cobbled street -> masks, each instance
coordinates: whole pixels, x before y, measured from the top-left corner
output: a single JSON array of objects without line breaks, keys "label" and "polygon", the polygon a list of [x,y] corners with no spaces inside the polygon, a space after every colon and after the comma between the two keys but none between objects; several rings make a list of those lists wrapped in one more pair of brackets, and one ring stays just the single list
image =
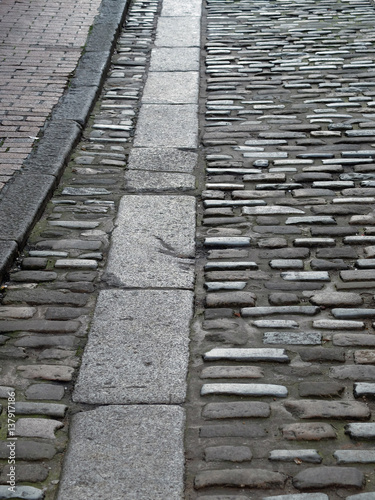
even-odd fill
[{"label": "cobbled street", "polygon": [[[204,0],[131,0],[99,97],[86,125],[75,120],[83,130],[54,193],[32,231],[25,229],[22,236],[0,238],[25,247],[2,280],[0,315],[0,395],[2,408],[0,434],[0,499],[73,500],[375,500],[375,208],[375,5],[369,0]],[[12,473],[9,444],[15,442],[15,489],[8,489]],[[9,416],[16,414],[15,428],[9,426]]]}]

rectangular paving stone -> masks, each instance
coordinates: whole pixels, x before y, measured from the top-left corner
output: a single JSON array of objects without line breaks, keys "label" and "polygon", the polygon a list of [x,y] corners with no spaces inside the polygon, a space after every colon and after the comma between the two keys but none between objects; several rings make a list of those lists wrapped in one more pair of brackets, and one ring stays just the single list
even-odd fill
[{"label": "rectangular paving stone", "polygon": [[209,361],[221,360],[242,361],[265,361],[284,362],[288,362],[289,358],[284,349],[266,348],[215,348],[210,351],[205,353],[203,356],[204,360]]},{"label": "rectangular paving stone", "polygon": [[160,17],[158,21],[155,43],[156,47],[200,47],[200,21],[199,17],[187,16],[173,16],[171,17]]},{"label": "rectangular paving stone", "polygon": [[241,309],[241,316],[246,317],[267,316],[271,314],[298,314],[311,316],[317,314],[320,310],[320,308],[315,306],[274,306],[268,307],[267,305],[263,307],[250,307]]},{"label": "rectangular paving stone", "polygon": [[150,72],[147,79],[144,90],[142,99],[142,103],[163,104],[195,104],[198,100],[198,84],[199,76],[198,72],[179,72]]},{"label": "rectangular paving stone", "polygon": [[161,14],[161,16],[165,17],[170,16],[187,16],[185,17],[200,16],[201,14],[201,0],[191,0],[188,2],[182,2],[182,3],[178,0],[163,0],[163,8]]},{"label": "rectangular paving stone", "polygon": [[178,172],[192,174],[197,165],[198,159],[197,153],[189,151],[181,151],[181,150],[169,147],[154,147],[136,148],[136,147],[131,150],[128,161],[128,170],[152,171],[167,172]]},{"label": "rectangular paving stone", "polygon": [[198,47],[157,47],[152,50],[151,57],[150,70],[151,72],[164,71],[199,71],[199,66],[200,52]]},{"label": "rectangular paving stone", "polygon": [[193,296],[192,292],[181,290],[107,290],[100,293],[93,322],[73,397],[75,401],[94,404],[182,403],[185,398],[189,335],[189,323],[192,313]]},{"label": "rectangular paving stone", "polygon": [[147,195],[141,196],[131,195],[122,198],[115,227],[112,237],[112,242],[107,269],[107,280],[113,280],[128,287],[152,287],[193,288],[194,278],[194,271],[191,260],[194,255],[195,227],[195,198],[187,196],[165,196]]},{"label": "rectangular paving stone", "polygon": [[320,333],[308,332],[265,332],[263,336],[263,344],[276,344],[299,345],[320,345],[322,341]]},{"label": "rectangular paving stone", "polygon": [[255,384],[233,383],[213,383],[209,384],[204,384],[201,389],[201,395],[204,396],[212,394],[215,395],[229,395],[246,396],[259,397],[263,396],[284,397],[288,396],[288,391],[285,386],[270,384]]},{"label": "rectangular paving stone", "polygon": [[349,434],[351,438],[356,439],[375,439],[375,423],[351,423],[345,426],[345,430],[346,434]]},{"label": "rectangular paving stone", "polygon": [[164,147],[187,148],[196,148],[198,144],[198,112],[196,104],[143,104],[140,110],[134,142],[134,147]]},{"label": "rectangular paving stone", "polygon": [[111,500],[125,497],[130,500],[149,500],[151,491],[154,500],[179,500],[183,494],[184,455],[183,450],[184,410],[175,406],[120,406],[116,405],[78,413],[73,418],[71,430],[71,443],[68,450],[57,499],[62,500],[69,498],[77,500],[85,500],[89,498],[99,498],[103,500]]}]

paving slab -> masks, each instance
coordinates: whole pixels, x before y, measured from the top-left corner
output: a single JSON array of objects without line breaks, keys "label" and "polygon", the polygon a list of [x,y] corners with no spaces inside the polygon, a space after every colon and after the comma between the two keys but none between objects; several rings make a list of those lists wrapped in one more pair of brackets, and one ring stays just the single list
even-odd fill
[{"label": "paving slab", "polygon": [[107,275],[110,280],[127,287],[167,287],[192,289],[194,281],[194,272],[191,259],[194,255],[195,219],[195,198],[188,196],[166,196],[148,195],[142,196],[130,195],[123,198],[121,202],[112,241],[107,270]]},{"label": "paving slab", "polygon": [[143,104],[140,111],[134,142],[135,147],[160,147],[183,148],[196,148],[198,144],[198,120],[197,115],[198,109],[196,104],[180,104],[176,105],[168,104]]},{"label": "paving slab", "polygon": [[156,47],[200,47],[200,17],[186,17],[173,15],[172,17],[159,17],[155,43]]},{"label": "paving slab", "polygon": [[80,413],[73,418],[71,434],[71,445],[66,456],[65,465],[57,500],[97,498],[108,500],[124,498],[131,500],[149,500],[151,497],[156,500],[181,500],[183,493],[183,480],[184,466],[183,443],[184,410],[179,407],[158,405],[152,406],[136,405],[128,407],[114,405]]},{"label": "paving slab", "polygon": [[147,79],[144,90],[142,100],[143,103],[164,104],[195,104],[198,100],[198,85],[199,77],[198,72],[194,71],[186,72],[162,72],[150,72]]},{"label": "paving slab", "polygon": [[150,72],[155,72],[178,71],[182,72],[199,71],[200,51],[198,47],[157,47],[152,50],[150,68]]},{"label": "paving slab", "polygon": [[128,161],[128,170],[142,170],[149,171],[170,172],[193,173],[197,165],[198,157],[197,153],[190,151],[186,151],[168,147],[146,147],[142,148],[138,147],[131,150]]},{"label": "paving slab", "polygon": [[201,0],[189,0],[189,2],[184,2],[182,3],[178,0],[163,0],[163,6],[161,16],[165,17],[172,16],[172,17],[179,16],[184,16],[188,17],[201,16],[202,4]]},{"label": "paving slab", "polygon": [[139,403],[168,404],[182,403],[185,397],[189,338],[189,323],[191,319],[193,298],[192,292],[181,290],[108,290],[100,292],[93,322],[73,397],[75,401],[93,404],[135,404]]}]

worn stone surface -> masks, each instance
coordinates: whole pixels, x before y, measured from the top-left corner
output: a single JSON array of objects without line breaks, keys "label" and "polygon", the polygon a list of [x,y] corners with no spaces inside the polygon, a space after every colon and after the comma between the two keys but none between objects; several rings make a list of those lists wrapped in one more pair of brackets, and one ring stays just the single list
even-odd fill
[{"label": "worn stone surface", "polygon": [[[142,290],[136,291],[108,290],[100,293],[92,328],[89,337],[73,397],[75,401],[100,404],[171,403],[182,403],[185,397],[189,327],[192,311],[192,293],[184,290]],[[103,329],[108,333],[103,339]],[[179,314],[174,314],[178,308]]]},{"label": "worn stone surface", "polygon": [[293,479],[293,483],[295,487],[302,490],[309,489],[315,489],[331,487],[342,487],[361,488],[364,481],[363,473],[354,468],[349,468],[321,467],[322,468],[307,469],[296,475]]},{"label": "worn stone surface", "polygon": [[120,283],[128,287],[154,287],[193,288],[194,277],[191,258],[194,254],[195,202],[193,197],[151,196],[127,196],[121,203],[113,237],[107,272],[107,280],[114,284]]},{"label": "worn stone surface", "polygon": [[[125,490],[129,499],[147,499],[151,490],[154,499],[180,499],[183,492],[183,474],[184,468],[183,443],[184,411],[176,406],[155,406],[133,405],[128,407],[112,405],[77,414],[73,420],[71,445],[68,451],[58,497],[62,500],[67,498],[84,499],[100,495],[103,500],[122,496]],[[108,489],[108,480],[113,486]],[[124,477],[124,470],[128,471]]]}]

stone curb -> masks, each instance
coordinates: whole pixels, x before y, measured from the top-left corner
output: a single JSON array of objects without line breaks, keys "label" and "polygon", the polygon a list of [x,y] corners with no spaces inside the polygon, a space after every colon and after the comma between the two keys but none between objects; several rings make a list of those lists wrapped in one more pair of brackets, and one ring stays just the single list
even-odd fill
[{"label": "stone curb", "polygon": [[81,56],[70,85],[53,111],[38,145],[25,162],[22,169],[4,189],[0,201],[0,278],[1,280],[11,265],[16,255],[22,248],[32,228],[54,190],[73,149],[81,137],[81,129],[85,124],[99,94],[106,71],[109,66],[113,49],[121,26],[124,20],[130,0],[103,0],[88,37],[85,49]]}]

